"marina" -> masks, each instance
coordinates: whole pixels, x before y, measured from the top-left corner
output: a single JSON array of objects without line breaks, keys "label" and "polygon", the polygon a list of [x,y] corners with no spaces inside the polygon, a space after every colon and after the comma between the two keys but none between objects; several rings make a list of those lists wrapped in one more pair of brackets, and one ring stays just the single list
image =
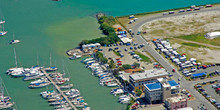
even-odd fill
[{"label": "marina", "polygon": [[[139,1],[132,4],[135,9],[131,8],[128,4],[121,7],[122,11],[118,11],[119,7],[112,8],[116,3],[105,4],[105,6],[103,1],[90,1],[86,2],[78,1],[68,1],[62,2],[42,1],[44,0],[36,1],[31,0],[27,1],[22,0],[16,1],[0,1],[0,17],[4,16],[6,18],[5,30],[10,32],[6,33],[6,37],[1,37],[0,48],[2,52],[0,59],[0,69],[1,75],[7,87],[11,97],[21,110],[37,110],[41,109],[46,110],[50,110],[54,108],[53,106],[49,106],[39,95],[40,92],[45,91],[45,88],[41,88],[33,90],[26,87],[29,85],[30,81],[23,81],[19,78],[13,79],[5,74],[5,70],[13,66],[14,65],[12,49],[16,46],[17,53],[19,57],[18,64],[17,68],[24,67],[28,67],[31,65],[41,64],[47,67],[49,66],[48,52],[52,52],[52,53],[57,61],[56,65],[58,69],[62,66],[59,60],[66,58],[66,63],[71,72],[71,79],[70,83],[73,83],[80,91],[93,110],[110,110],[125,109],[126,107],[118,103],[116,98],[109,94],[110,88],[104,87],[99,85],[99,79],[91,75],[91,71],[89,69],[85,69],[84,65],[78,62],[81,59],[69,60],[65,54],[66,50],[75,46],[83,39],[92,39],[103,35],[101,33],[98,29],[99,27],[95,18],[91,17],[94,13],[99,12],[107,13],[109,15],[120,16],[150,11],[161,10],[180,7],[189,6],[192,4],[198,5],[199,4],[206,4],[208,1],[193,1],[189,1],[176,5],[175,4],[177,2],[163,1],[161,2],[172,3],[164,6],[159,5],[155,5],[155,7],[146,7],[146,5],[152,6],[156,2],[147,1]],[[16,37],[23,43],[16,45],[8,45],[9,41],[13,39],[8,37],[12,35],[15,31]],[[128,2],[122,0],[123,1],[118,1],[120,5]],[[37,57],[39,57],[39,63],[35,62]],[[97,8],[90,8],[96,4],[97,4]],[[40,2],[42,7],[38,7]],[[217,1],[209,1],[209,2],[212,3]],[[140,5],[144,7],[140,8],[139,9]],[[55,63],[55,60],[51,61]]]},{"label": "marina", "polygon": [[[70,81],[70,78],[64,78],[65,73],[62,74],[53,70],[49,69],[50,70],[50,74],[45,71],[48,70],[48,68],[39,67],[37,66],[33,66],[29,69],[30,68],[22,68],[24,67],[19,68],[18,69],[16,65],[16,68],[11,68],[6,71],[7,74],[12,76],[15,77],[24,77],[23,80],[25,81],[30,80],[34,80],[35,78],[35,81],[30,82],[28,88],[33,89],[48,87],[50,85],[51,85],[55,88],[52,90],[48,90],[40,93],[40,94],[44,99],[48,100],[50,106],[54,106],[55,108],[54,107],[55,110],[60,109],[68,110],[71,109],[77,110],[77,108],[87,108],[88,104],[84,102],[84,100],[81,96],[80,98],[80,93],[78,89],[71,89],[73,86],[74,85],[69,83],[67,84],[63,84]],[[14,104],[10,103],[7,103],[7,108],[11,107]],[[64,90],[66,91],[62,91],[61,89],[66,89]],[[69,89],[69,90],[65,90],[67,89]]]}]

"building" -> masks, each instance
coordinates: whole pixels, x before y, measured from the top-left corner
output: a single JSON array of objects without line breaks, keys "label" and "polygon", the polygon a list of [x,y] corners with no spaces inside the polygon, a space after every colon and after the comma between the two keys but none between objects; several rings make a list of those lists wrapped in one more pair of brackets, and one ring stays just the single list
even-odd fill
[{"label": "building", "polygon": [[88,52],[93,49],[97,49],[101,47],[100,43],[96,43],[94,44],[90,44],[82,45],[82,48],[84,52]]},{"label": "building", "polygon": [[135,92],[137,89],[144,90],[144,85],[147,84],[158,82],[158,80],[156,79],[161,78],[165,78],[169,76],[169,75],[168,71],[167,73],[165,69],[153,69],[145,71],[142,73],[134,73],[136,74],[129,75],[129,81],[132,88],[130,89],[134,89]]},{"label": "building", "polygon": [[176,110],[194,110],[190,107],[187,107],[178,109]]},{"label": "building", "polygon": [[158,103],[165,102],[166,99],[172,97],[178,96],[179,94],[180,85],[178,84],[173,80],[167,81],[166,79],[162,78],[157,78],[158,82],[157,82],[150,84],[145,84],[144,87],[145,87],[144,91],[145,95],[145,99],[150,103]]},{"label": "building", "polygon": [[204,36],[208,39],[213,39],[219,37],[220,37],[220,32],[211,32],[209,33],[208,33]]},{"label": "building", "polygon": [[179,96],[175,97],[167,98],[164,103],[165,103],[165,107],[169,110],[178,110],[178,109],[187,107],[187,99],[186,99],[182,96]]}]

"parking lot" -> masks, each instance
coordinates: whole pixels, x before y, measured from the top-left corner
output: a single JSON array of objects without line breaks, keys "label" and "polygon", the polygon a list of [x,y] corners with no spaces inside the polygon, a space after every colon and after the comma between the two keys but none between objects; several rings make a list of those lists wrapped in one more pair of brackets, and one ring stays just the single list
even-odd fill
[{"label": "parking lot", "polygon": [[[107,58],[110,58],[115,59],[120,58],[121,63],[122,61],[122,65],[125,64],[133,64],[135,62],[140,63],[140,67],[144,69],[149,69],[153,68],[153,64],[150,62],[146,62],[140,61],[142,59],[135,57],[137,56],[134,51],[137,51],[146,56],[150,58],[151,61],[152,61],[149,55],[146,54],[148,53],[145,53],[144,49],[138,44],[132,44],[128,46],[126,45],[121,45],[117,44],[119,45],[113,45],[104,47],[100,47],[103,49],[102,52]],[[120,53],[120,55],[119,56],[114,53],[114,51],[118,53]],[[139,45],[139,49],[138,47]]]},{"label": "parking lot", "polygon": [[208,84],[210,85],[206,85],[204,88],[204,89],[211,97],[215,99],[217,103],[220,103],[220,95],[216,93],[215,89],[211,87],[213,86],[211,85],[215,85],[213,84]]}]

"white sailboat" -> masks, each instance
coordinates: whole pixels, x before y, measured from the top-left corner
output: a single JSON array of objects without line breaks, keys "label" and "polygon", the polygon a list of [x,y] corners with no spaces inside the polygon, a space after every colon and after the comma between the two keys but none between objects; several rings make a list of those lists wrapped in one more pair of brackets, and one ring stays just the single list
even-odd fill
[{"label": "white sailboat", "polygon": [[[8,31],[4,31],[4,24],[1,24],[2,26],[2,31],[0,31],[0,36],[2,36],[6,35]],[[3,21],[1,22],[3,23]]]},{"label": "white sailboat", "polygon": [[20,40],[15,40],[14,36],[14,32],[13,34],[13,40],[10,41],[10,44],[15,44],[20,42]]},{"label": "white sailboat", "polygon": [[52,60],[51,56],[51,52],[50,54],[50,67],[46,68],[45,67],[45,71],[50,72],[58,70],[57,69],[57,67],[55,66],[52,67],[51,64],[51,58]]},{"label": "white sailboat", "polygon": [[[0,109],[7,109],[13,106],[15,104],[9,100],[12,99],[8,96],[4,96],[4,91],[3,82],[0,76]],[[5,87],[6,91],[7,93],[7,90]]]},{"label": "white sailboat", "polygon": [[24,68],[22,67],[18,67],[17,64],[17,60],[15,48],[14,47],[14,51],[15,63],[16,67],[8,69],[6,72],[7,74],[11,75],[12,74],[19,73],[23,73],[24,72]]},{"label": "white sailboat", "polygon": [[1,19],[0,24],[0,25],[5,23],[6,22]]}]

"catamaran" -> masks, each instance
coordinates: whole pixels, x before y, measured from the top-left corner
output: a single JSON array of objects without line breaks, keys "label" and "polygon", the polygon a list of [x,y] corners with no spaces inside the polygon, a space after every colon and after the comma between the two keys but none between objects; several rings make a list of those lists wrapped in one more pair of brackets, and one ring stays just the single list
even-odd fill
[{"label": "catamaran", "polygon": [[4,24],[2,24],[2,31],[0,31],[0,36],[3,36],[7,34],[7,31],[4,31]]}]

